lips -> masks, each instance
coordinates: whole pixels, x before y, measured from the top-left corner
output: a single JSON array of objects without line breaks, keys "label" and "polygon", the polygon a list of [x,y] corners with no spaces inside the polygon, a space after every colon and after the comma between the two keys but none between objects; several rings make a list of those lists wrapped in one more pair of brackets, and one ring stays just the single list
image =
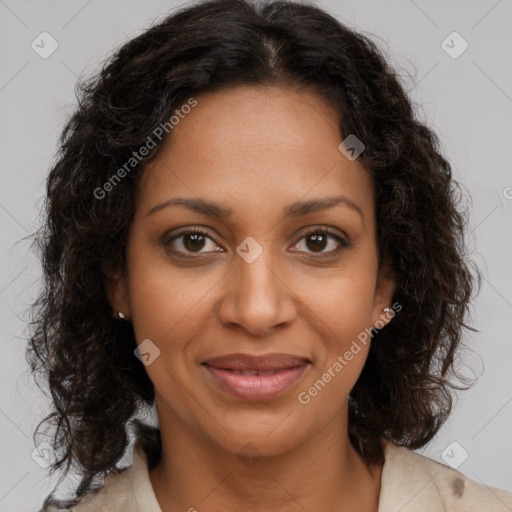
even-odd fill
[{"label": "lips", "polygon": [[247,354],[234,354],[222,356],[207,360],[203,363],[214,368],[244,371],[253,371],[260,372],[282,370],[302,366],[310,362],[307,358],[294,356],[287,354],[280,354],[270,354],[259,356],[254,356]]},{"label": "lips", "polygon": [[243,400],[259,400],[270,399],[287,390],[297,382],[311,362],[309,359],[288,354],[269,354],[261,356],[254,356],[247,354],[231,354],[210,359],[201,363],[219,387],[230,395]]}]

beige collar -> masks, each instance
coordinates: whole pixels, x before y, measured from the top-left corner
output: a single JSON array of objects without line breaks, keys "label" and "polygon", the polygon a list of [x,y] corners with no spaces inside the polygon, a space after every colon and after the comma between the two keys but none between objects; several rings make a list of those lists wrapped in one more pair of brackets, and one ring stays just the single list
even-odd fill
[{"label": "beige collar", "polygon": [[[381,475],[381,488],[378,512],[512,512],[512,493],[481,484],[467,478],[460,472],[436,462],[405,447],[399,446],[390,441],[383,439],[385,461]],[[162,512],[153,490],[149,475],[146,455],[141,446],[136,444],[133,450],[133,465],[120,474],[108,476],[105,480],[105,486],[97,493],[93,493],[84,497],[77,506],[70,510],[77,512],[97,512],[98,508],[112,512]]]}]

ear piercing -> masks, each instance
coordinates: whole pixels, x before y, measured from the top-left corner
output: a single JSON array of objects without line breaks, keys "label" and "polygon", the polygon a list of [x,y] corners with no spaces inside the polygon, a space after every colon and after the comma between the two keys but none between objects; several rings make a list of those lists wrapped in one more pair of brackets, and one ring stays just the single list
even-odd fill
[{"label": "ear piercing", "polygon": [[[121,312],[119,310],[118,314],[119,318],[124,319],[125,319],[125,315]],[[383,307],[383,312],[387,313],[392,311],[391,310],[391,309],[387,307],[385,307],[384,309]]]}]

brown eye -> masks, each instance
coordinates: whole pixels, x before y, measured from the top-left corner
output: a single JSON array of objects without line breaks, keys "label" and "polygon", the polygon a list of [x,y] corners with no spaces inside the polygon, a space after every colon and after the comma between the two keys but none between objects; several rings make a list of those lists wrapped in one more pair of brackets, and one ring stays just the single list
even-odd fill
[{"label": "brown eye", "polygon": [[[306,240],[305,244],[307,251],[305,251],[324,255],[334,255],[340,252],[342,249],[350,246],[349,242],[339,235],[324,228],[320,229],[312,230],[302,236],[301,240]],[[300,249],[295,249],[294,252],[300,252]],[[324,250],[330,246],[331,250]],[[299,243],[294,247],[298,247],[301,244]]]},{"label": "brown eye", "polygon": [[188,254],[198,253],[196,254],[205,254],[209,252],[220,252],[217,245],[214,243],[210,244],[213,248],[209,251],[203,251],[204,248],[208,246],[208,241],[214,242],[212,238],[205,232],[197,228],[190,228],[171,237],[165,237],[162,243],[163,243],[164,247],[174,253],[185,256]]},{"label": "brown eye", "polygon": [[183,245],[188,251],[195,252],[196,250],[200,250],[204,247],[205,243],[205,239],[204,235],[196,233],[187,234],[183,235]]},{"label": "brown eye", "polygon": [[305,245],[314,252],[322,252],[328,244],[328,235],[321,233],[314,233],[306,237],[308,241]]}]

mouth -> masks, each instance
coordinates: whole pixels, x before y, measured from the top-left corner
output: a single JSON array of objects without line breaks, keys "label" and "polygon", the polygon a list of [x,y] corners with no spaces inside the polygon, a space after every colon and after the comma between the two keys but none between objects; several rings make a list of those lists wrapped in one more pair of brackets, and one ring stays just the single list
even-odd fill
[{"label": "mouth", "polygon": [[248,354],[233,354],[207,360],[201,364],[212,378],[214,382],[219,388],[233,397],[243,400],[264,400],[272,398],[291,388],[300,378],[311,363],[309,359],[286,354],[269,354],[262,356],[252,356]]}]

